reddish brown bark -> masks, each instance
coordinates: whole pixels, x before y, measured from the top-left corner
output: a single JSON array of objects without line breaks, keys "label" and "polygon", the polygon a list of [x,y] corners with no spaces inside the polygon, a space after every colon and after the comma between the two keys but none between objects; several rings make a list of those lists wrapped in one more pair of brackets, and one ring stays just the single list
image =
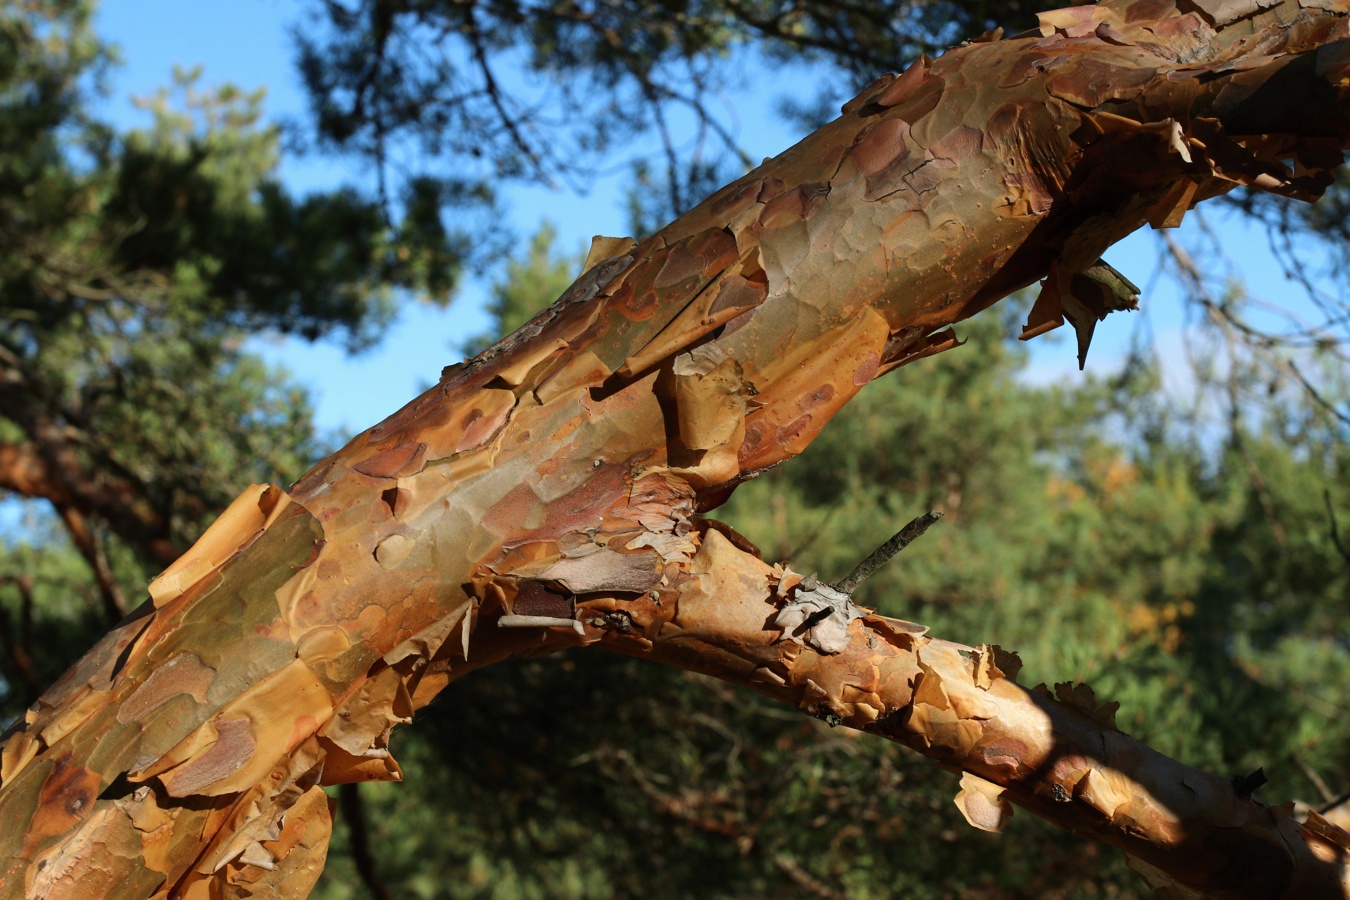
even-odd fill
[{"label": "reddish brown bark", "polygon": [[1304,822],[1121,735],[1087,689],[1064,686],[1057,699],[1014,684],[1011,657],[994,647],[964,648],[927,636],[919,626],[873,615],[787,569],[762,562],[746,541],[703,517],[740,482],[797,454],[862,385],[895,367],[956,345],[948,326],[1043,277],[1028,334],[1069,319],[1084,337],[1099,318],[1130,300],[1094,262],[1112,242],[1146,223],[1174,225],[1192,204],[1242,184],[1308,199],[1324,186],[1349,139],[1345,3],[1125,0],[1042,15],[1038,33],[970,45],[876,82],[829,124],[648,239],[596,263],[548,312],[475,360],[446,370],[440,384],[318,465],[289,491],[254,488],[241,497],[191,551],[151,584],[152,605],[111,634],[56,684],[11,735],[0,758],[0,820],[29,823],[0,836],[0,885],[12,895],[231,896],[264,886],[302,896],[321,867],[330,820],[318,784],[400,777],[387,735],[453,678],[512,654],[594,643],[745,684],[813,714],[898,740],[964,773],[958,804],[973,825],[998,828],[1010,800],[1075,831],[1124,848],[1172,896],[1350,897],[1345,834],[1317,817]]},{"label": "reddish brown bark", "polygon": [[0,488],[29,498],[48,500],[66,522],[77,545],[91,539],[88,524],[89,517],[97,517],[133,545],[166,566],[179,555],[168,536],[168,524],[147,499],[137,485],[103,468],[97,468],[81,458],[77,442],[63,433],[62,427],[15,397],[0,401],[0,412],[26,430],[32,440],[22,443],[0,444]]},{"label": "reddish brown bark", "polygon": [[104,525],[127,540],[134,547],[164,565],[172,562],[178,554],[169,538],[168,523],[133,480],[115,473],[107,459],[91,459],[73,432],[24,396],[20,379],[15,378],[0,399],[0,414],[23,430],[29,440],[21,443],[0,444],[0,488],[28,498],[48,500],[65,526],[74,546],[90,566],[108,622],[115,623],[127,614],[129,608],[109,564],[100,536]]}]

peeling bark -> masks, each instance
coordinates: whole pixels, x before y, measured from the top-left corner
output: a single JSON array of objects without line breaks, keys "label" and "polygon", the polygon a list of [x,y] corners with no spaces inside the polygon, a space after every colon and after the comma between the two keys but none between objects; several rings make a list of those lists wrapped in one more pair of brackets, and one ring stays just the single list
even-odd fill
[{"label": "peeling bark", "polygon": [[595,644],[744,684],[818,717],[899,741],[964,774],[957,805],[976,828],[1000,828],[1014,803],[1076,832],[1123,848],[1170,896],[1348,897],[1347,835],[1318,816],[1302,821],[1124,736],[1084,685],[1030,691],[1014,683],[1016,658],[994,646],[964,647],[929,636],[922,626],[877,616],[786,568],[763,562],[748,541],[704,517],[739,483],[797,454],[862,386],[893,368],[959,344],[949,327],[1021,287],[1044,280],[1026,337],[1070,321],[1084,350],[1098,319],[1133,302],[1129,285],[1098,262],[1109,245],[1142,225],[1174,226],[1192,205],[1242,184],[1306,200],[1325,187],[1349,140],[1347,3],[1324,0],[1127,0],[1042,14],[1038,32],[970,44],[872,84],[835,120],[640,244],[609,243],[554,307],[313,468],[290,490],[251,488],[150,589],[152,599],[77,663],[11,731],[0,758],[0,821],[28,824],[0,831],[0,892],[7,896],[240,896],[261,886],[303,897],[321,869],[332,819],[319,785],[401,778],[388,735],[455,677],[508,656]]}]

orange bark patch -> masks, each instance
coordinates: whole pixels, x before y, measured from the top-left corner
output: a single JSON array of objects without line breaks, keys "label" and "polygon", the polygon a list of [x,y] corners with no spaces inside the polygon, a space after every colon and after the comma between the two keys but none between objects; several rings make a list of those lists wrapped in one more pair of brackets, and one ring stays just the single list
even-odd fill
[{"label": "orange bark patch", "polygon": [[953,164],[958,163],[980,152],[983,147],[983,134],[979,130],[962,125],[950,131],[930,147],[929,151],[932,157]]},{"label": "orange bark patch", "polygon": [[883,171],[898,159],[909,154],[905,139],[909,130],[907,123],[897,118],[888,118],[883,120],[867,132],[847,156],[863,175],[875,175]]},{"label": "orange bark patch", "polygon": [[1062,74],[1053,76],[1047,84],[1047,91],[1052,95],[1086,108],[1096,108],[1106,101],[1132,97],[1140,93],[1145,85],[1154,78],[1156,71],[1150,68],[1126,67],[1114,65],[1102,60],[1087,58],[1080,58]]},{"label": "orange bark patch", "polygon": [[232,718],[218,718],[214,723],[216,739],[205,752],[180,767],[162,779],[170,796],[185,797],[204,790],[238,770],[253,754],[257,744],[251,732],[249,718],[242,716]]},{"label": "orange bark patch", "polygon": [[93,812],[100,786],[98,774],[87,767],[73,763],[73,751],[68,750],[56,759],[39,792],[38,803],[24,839],[23,856],[29,856],[46,840],[67,833]]},{"label": "orange bark patch", "polygon": [[860,387],[869,383],[875,377],[880,365],[880,355],[877,353],[870,353],[863,361],[854,372],[853,380],[855,385]]},{"label": "orange bark patch", "polygon": [[195,584],[220,567],[224,562],[254,539],[261,530],[273,521],[290,500],[289,496],[275,486],[254,484],[245,489],[202,535],[192,547],[151,582],[147,588],[157,609],[180,597]]},{"label": "orange bark patch", "polygon": [[408,441],[378,452],[370,457],[352,464],[354,470],[371,477],[380,478],[401,477],[413,474],[422,469],[427,445],[420,441]]},{"label": "orange bark patch", "polygon": [[921,56],[918,60],[914,61],[900,76],[895,79],[877,95],[875,102],[880,106],[887,108],[899,105],[907,101],[924,81],[927,70],[931,63],[927,56]]}]

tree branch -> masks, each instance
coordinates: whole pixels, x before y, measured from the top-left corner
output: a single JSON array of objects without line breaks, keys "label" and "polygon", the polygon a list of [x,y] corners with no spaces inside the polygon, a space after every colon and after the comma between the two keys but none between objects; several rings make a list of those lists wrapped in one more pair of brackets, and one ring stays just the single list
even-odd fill
[{"label": "tree branch", "polygon": [[0,585],[12,585],[19,594],[19,604],[17,612],[17,625],[12,621],[8,610],[0,609],[0,637],[6,646],[11,661],[12,671],[22,685],[26,704],[34,702],[43,687],[38,681],[32,655],[33,589],[33,580],[30,576],[0,575]]},{"label": "tree branch", "polygon": [[845,593],[851,594],[868,578],[923,534],[944,515],[941,511],[934,510],[913,519],[903,528],[865,558],[843,579],[835,584],[836,588]]},{"label": "tree branch", "polygon": [[957,804],[972,826],[999,831],[1011,814],[1010,801],[1072,832],[1118,846],[1175,887],[1225,897],[1339,897],[1350,891],[1342,864],[1347,853],[1292,818],[1293,804],[1273,809],[1221,776],[1204,773],[1161,755],[1118,730],[1114,722],[1115,703],[1101,703],[1085,684],[1026,689],[1014,682],[1021,660],[993,644],[969,647],[930,637],[921,626],[853,609],[837,613],[840,619],[852,617],[845,643],[836,650],[823,639],[828,620],[798,638],[775,627],[775,615],[803,595],[803,577],[780,566],[770,566],[711,529],[705,532],[684,590],[657,605],[646,597],[624,604],[632,625],[626,634],[605,625],[601,642],[612,649],[743,684],[834,725],[846,725],[900,742],[948,767],[966,772]]},{"label": "tree branch", "polygon": [[289,491],[251,487],[149,589],[154,601],[108,634],[13,728],[0,756],[0,805],[17,827],[0,830],[0,892],[50,893],[72,878],[97,895],[212,892],[291,878],[298,894],[312,886],[329,827],[319,785],[401,777],[388,736],[452,679],[506,657],[593,643],[748,685],[833,724],[847,724],[911,746],[964,774],[957,805],[977,828],[999,828],[1011,802],[1129,852],[1149,880],[1183,896],[1350,898],[1349,837],[1313,813],[1302,823],[1225,780],[1167,759],[1118,731],[1088,688],[1058,684],[1052,696],[1014,683],[1015,658],[992,646],[966,647],[927,636],[923,627],[865,613],[836,592],[760,560],[750,543],[701,519],[740,483],[799,454],[861,386],[893,368],[960,345],[949,326],[1044,278],[1028,335],[1072,321],[1084,345],[1097,321],[1121,306],[1085,275],[1110,244],[1146,223],[1174,226],[1192,205],[1242,184],[1301,199],[1315,197],[1350,140],[1345,14],[1296,0],[1272,4],[1116,0],[1043,14],[1038,33],[965,46],[875,82],[830,123],[625,253],[591,267],[548,311],[472,361],[447,369],[438,385],[313,468]]},{"label": "tree branch", "polygon": [[180,554],[169,539],[167,524],[142,494],[139,485],[109,473],[103,465],[95,472],[83,461],[75,445],[62,435],[59,425],[32,409],[14,396],[0,402],[0,413],[26,430],[31,439],[22,443],[0,444],[0,488],[31,498],[48,500],[64,518],[66,509],[77,515],[102,519],[117,534],[161,564],[168,565]]}]

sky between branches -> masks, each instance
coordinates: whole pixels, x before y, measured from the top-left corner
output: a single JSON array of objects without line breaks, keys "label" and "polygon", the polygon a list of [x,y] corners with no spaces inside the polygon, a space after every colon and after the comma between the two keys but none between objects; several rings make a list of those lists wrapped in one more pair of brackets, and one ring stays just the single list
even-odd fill
[{"label": "sky between branches", "polygon": [[[298,0],[204,0],[171,5],[153,0],[105,0],[96,17],[96,32],[120,49],[122,64],[110,74],[111,95],[92,105],[97,114],[121,130],[146,125],[149,116],[134,105],[132,97],[150,95],[171,82],[173,66],[202,66],[202,87],[229,82],[247,90],[266,87],[265,112],[268,118],[306,128],[308,112],[303,89],[293,64],[292,28],[305,28],[306,6]],[[285,365],[312,393],[317,428],[342,439],[381,420],[437,378],[442,367],[458,359],[457,342],[488,330],[484,307],[499,268],[468,279],[447,311],[411,302],[402,304],[397,320],[379,345],[353,358],[335,341],[313,345],[298,339],[259,338],[253,347],[269,361]],[[1156,236],[1146,229],[1131,236],[1108,253],[1107,260],[1143,288],[1141,313],[1112,316],[1096,330],[1087,372],[1105,375],[1120,366],[1138,329],[1153,337],[1172,391],[1183,391],[1191,384],[1181,363],[1185,314],[1178,289],[1166,276],[1160,277]],[[559,250],[570,252],[587,247],[592,234],[622,235],[627,231],[624,195],[628,174],[626,159],[616,159],[585,195],[563,188],[511,185],[502,192],[509,226],[522,243],[547,219],[557,228]],[[725,108],[741,143],[752,159],[776,154],[799,139],[801,130],[775,116],[776,98],[787,92],[813,93],[817,85],[805,68],[794,81],[778,69],[726,93]],[[1230,254],[1242,261],[1242,277],[1252,294],[1282,306],[1297,306],[1303,299],[1299,288],[1288,283],[1268,251],[1264,234],[1252,226],[1208,212]],[[304,192],[346,183],[371,188],[371,174],[359,162],[286,152],[279,175],[293,191]],[[1024,377],[1038,383],[1079,377],[1069,328],[1031,342],[1032,359]],[[655,142],[633,148],[634,155],[654,155],[660,150]],[[1184,243],[1198,222],[1192,215],[1178,234]],[[841,84],[840,103],[851,93]]]}]

